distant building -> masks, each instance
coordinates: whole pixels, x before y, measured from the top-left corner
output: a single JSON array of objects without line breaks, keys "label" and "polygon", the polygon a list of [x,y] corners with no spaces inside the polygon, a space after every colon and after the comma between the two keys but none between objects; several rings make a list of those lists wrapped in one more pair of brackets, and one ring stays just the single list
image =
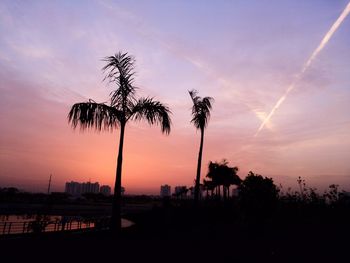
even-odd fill
[{"label": "distant building", "polygon": [[65,193],[67,193],[73,196],[80,196],[82,193],[82,187],[81,183],[76,182],[72,181],[70,182],[66,182],[65,187]]},{"label": "distant building", "polygon": [[99,184],[98,182],[94,183],[89,182],[85,183],[82,183],[82,194],[87,193],[99,193]]},{"label": "distant building", "polygon": [[94,183],[89,182],[83,183],[81,183],[72,181],[70,182],[66,182],[65,187],[65,193],[67,193],[73,196],[79,196],[85,193],[99,193],[100,188],[98,182]]},{"label": "distant building", "polygon": [[160,188],[160,196],[163,197],[170,197],[171,195],[171,186],[170,186],[166,184],[167,185],[162,185]]},{"label": "distant building", "polygon": [[107,185],[102,185],[100,188],[100,193],[104,194],[103,195],[107,196],[111,195],[111,187]]},{"label": "distant building", "polygon": [[187,195],[188,190],[186,186],[175,186],[175,191],[174,195],[178,197],[186,197]]}]

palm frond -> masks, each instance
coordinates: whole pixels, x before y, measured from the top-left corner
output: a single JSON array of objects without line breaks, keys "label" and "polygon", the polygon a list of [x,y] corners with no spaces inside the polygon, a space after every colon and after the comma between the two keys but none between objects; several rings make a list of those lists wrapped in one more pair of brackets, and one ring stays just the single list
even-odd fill
[{"label": "palm frond", "polygon": [[128,55],[128,53],[124,53],[118,52],[114,56],[110,56],[103,58],[107,63],[102,69],[106,74],[104,80],[108,78],[110,82],[116,82],[118,87],[116,90],[111,93],[111,105],[118,108],[122,106],[123,108],[127,105],[129,100],[134,100],[135,87],[133,86],[134,76],[134,65],[135,61],[133,57]]},{"label": "palm frond", "polygon": [[190,90],[192,91],[188,91],[194,104],[196,104],[196,102],[201,98],[197,96],[198,92],[197,90]]},{"label": "palm frond", "polygon": [[119,126],[122,115],[122,113],[116,109],[112,107],[102,103],[97,103],[90,99],[89,102],[77,103],[73,105],[68,115],[68,122],[71,123],[72,127],[75,128],[79,125],[82,130],[90,128],[93,128],[97,130],[111,130]]},{"label": "palm frond", "polygon": [[153,98],[146,97],[148,98],[140,98],[135,105],[132,111],[132,115],[135,120],[140,120],[144,119],[151,125],[155,124],[159,124],[163,133],[169,134],[171,127],[171,120],[169,115],[171,114],[169,108],[158,101],[153,100]]},{"label": "palm frond", "polygon": [[126,53],[119,52],[112,56],[107,56],[102,60],[107,62],[107,64],[101,69],[107,73],[105,77],[105,78],[109,78],[113,81],[121,75],[127,80],[130,82],[134,81],[133,80],[134,70],[134,62],[135,62],[134,58]]},{"label": "palm frond", "polygon": [[212,108],[212,104],[213,98],[211,97],[206,97],[202,98],[196,95],[199,93],[195,90],[191,90],[193,91],[189,91],[189,93],[193,102],[192,111],[192,117],[191,121],[197,129],[204,129],[207,125],[210,118],[210,111]]},{"label": "palm frond", "polygon": [[[119,88],[115,90],[110,93],[111,99],[111,106],[116,108],[118,109],[122,109],[126,111],[134,106],[137,101],[134,95],[135,91],[135,87],[127,87],[126,89],[124,85],[124,88]],[[134,89],[133,90],[133,91],[130,90]]]}]

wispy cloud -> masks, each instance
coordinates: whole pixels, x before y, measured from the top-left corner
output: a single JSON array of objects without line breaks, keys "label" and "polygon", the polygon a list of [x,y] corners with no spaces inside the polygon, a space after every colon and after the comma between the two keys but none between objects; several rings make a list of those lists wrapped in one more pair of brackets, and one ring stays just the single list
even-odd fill
[{"label": "wispy cloud", "polygon": [[323,38],[321,42],[308,59],[304,65],[301,71],[296,77],[295,79],[285,92],[277,101],[270,112],[267,116],[262,122],[260,126],[254,136],[256,137],[265,126],[270,120],[279,107],[281,106],[288,96],[290,92],[294,89],[296,85],[303,76],[306,71],[310,66],[311,64],[326,45],[336,31],[343,22],[350,12],[350,1],[341,14],[338,18],[334,23],[330,29]]}]

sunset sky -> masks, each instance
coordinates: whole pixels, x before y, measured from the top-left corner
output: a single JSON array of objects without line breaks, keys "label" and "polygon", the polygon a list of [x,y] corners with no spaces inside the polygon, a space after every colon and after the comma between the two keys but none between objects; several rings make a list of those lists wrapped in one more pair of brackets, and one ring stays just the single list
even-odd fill
[{"label": "sunset sky", "polygon": [[[330,184],[339,184],[341,189],[350,191],[350,15],[345,19],[302,76],[298,75],[309,58],[348,4],[348,0],[320,0],[300,1],[290,0],[190,1],[10,1],[0,1],[0,187],[15,186],[28,191],[45,191],[52,172],[52,191],[63,191],[65,181],[97,181],[101,184],[114,184],[119,132],[74,131],[67,123],[67,114],[72,104],[90,99],[100,102],[107,102],[109,93],[116,87],[103,81],[103,58],[119,51],[128,52],[136,58],[136,74],[135,82],[140,96],[152,96],[169,106],[172,111],[172,130],[169,136],[163,135],[157,126],[151,127],[145,123],[130,123],[126,130],[122,184],[128,193],[158,194],[161,184],[192,186],[195,177],[199,146],[200,134],[190,122],[192,102],[187,90],[197,89],[200,95],[215,98],[211,119],[205,133],[202,178],[206,175],[208,162],[227,159],[231,165],[240,167],[239,176],[243,179],[250,170],[269,177],[286,188],[295,187],[298,176],[304,178],[307,184],[322,190]],[[288,88],[299,77],[298,82],[258,135],[254,136],[265,118]]]}]

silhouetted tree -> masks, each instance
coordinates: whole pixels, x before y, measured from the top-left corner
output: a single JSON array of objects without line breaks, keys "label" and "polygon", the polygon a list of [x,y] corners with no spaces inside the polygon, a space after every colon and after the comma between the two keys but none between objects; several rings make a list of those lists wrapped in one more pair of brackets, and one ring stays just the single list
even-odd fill
[{"label": "silhouetted tree", "polygon": [[6,194],[9,195],[14,195],[19,193],[19,190],[17,188],[13,187],[10,187],[6,188],[0,188],[0,193]]},{"label": "silhouetted tree", "polygon": [[279,190],[271,178],[264,177],[260,175],[254,173],[250,171],[248,175],[242,182],[238,187],[239,191],[239,196],[240,202],[242,206],[246,211],[253,212],[269,212],[273,208],[276,203],[278,199],[278,194]]},{"label": "silhouetted tree", "polygon": [[195,90],[189,92],[189,93],[193,102],[192,113],[192,118],[191,122],[193,123],[196,128],[200,130],[201,134],[200,146],[198,158],[196,178],[195,180],[195,184],[194,199],[196,204],[199,200],[200,182],[201,166],[203,147],[204,135],[204,131],[208,123],[210,116],[210,111],[212,107],[211,102],[212,104],[213,98],[207,97],[202,98],[196,95],[199,93]]},{"label": "silhouetted tree", "polygon": [[209,182],[212,182],[213,187],[217,187],[219,189],[218,193],[219,199],[220,197],[220,187],[223,186],[223,193],[224,199],[228,198],[229,196],[229,189],[231,185],[239,185],[242,181],[237,174],[238,170],[238,167],[230,167],[229,168],[227,160],[223,160],[221,163],[217,162],[210,162],[208,166],[208,174],[205,176],[211,179],[211,181],[205,181],[208,186]]},{"label": "silhouetted tree", "polygon": [[206,197],[208,198],[209,196],[209,190],[211,194],[210,195],[212,197],[213,197],[213,193],[215,189],[216,186],[215,185],[213,181],[211,180],[207,180],[203,179],[203,183],[204,189],[206,192]]},{"label": "silhouetted tree", "polygon": [[121,181],[122,171],[123,149],[125,128],[128,121],[145,119],[149,124],[160,124],[162,132],[168,134],[170,131],[171,121],[169,116],[170,112],[169,108],[161,103],[149,97],[136,99],[136,89],[133,84],[134,80],[134,59],[126,53],[119,52],[113,56],[106,57],[104,60],[107,64],[102,68],[106,74],[105,79],[108,79],[110,83],[115,83],[118,88],[110,93],[110,104],[98,103],[92,100],[86,102],[73,104],[68,116],[69,121],[75,129],[79,125],[83,130],[90,128],[97,130],[112,130],[118,128],[120,129],[119,147],[113,201],[111,224],[111,230],[118,231],[121,227]]},{"label": "silhouetted tree", "polygon": [[329,189],[324,194],[324,198],[329,204],[333,205],[339,201],[340,191],[339,193],[339,189],[338,191],[339,185],[334,184],[330,184],[332,185],[329,185]]},{"label": "silhouetted tree", "polygon": [[187,194],[189,190],[186,186],[182,186],[178,191],[179,192],[174,193],[173,195],[178,198],[182,198],[181,199],[187,196]]},{"label": "silhouetted tree", "polygon": [[299,176],[297,180],[298,186],[299,184],[300,192],[300,196],[302,201],[304,201],[305,197],[306,186],[305,180],[303,179]]}]

